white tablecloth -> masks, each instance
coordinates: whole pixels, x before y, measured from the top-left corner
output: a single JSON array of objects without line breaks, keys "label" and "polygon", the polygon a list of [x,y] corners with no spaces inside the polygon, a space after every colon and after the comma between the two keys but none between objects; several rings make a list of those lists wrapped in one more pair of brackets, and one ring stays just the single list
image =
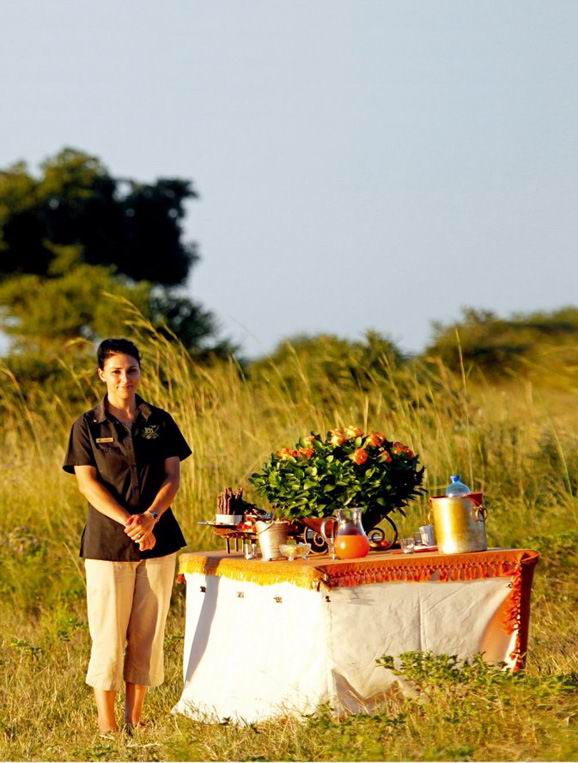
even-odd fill
[{"label": "white tablecloth", "polygon": [[390,582],[314,591],[288,583],[261,585],[214,575],[186,574],[187,600],[184,651],[184,690],[173,711],[208,721],[236,720],[251,723],[288,713],[309,714],[326,702],[338,711],[369,711],[398,677],[375,663],[378,658],[415,650],[458,655],[461,659],[484,651],[487,661],[510,664],[516,636],[504,627],[512,578],[500,577],[450,582]]}]

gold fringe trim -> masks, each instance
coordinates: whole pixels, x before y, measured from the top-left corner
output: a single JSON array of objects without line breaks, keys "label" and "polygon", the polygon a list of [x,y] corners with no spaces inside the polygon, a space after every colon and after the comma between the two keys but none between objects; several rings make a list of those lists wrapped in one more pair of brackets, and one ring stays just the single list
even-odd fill
[{"label": "gold fringe trim", "polygon": [[236,581],[249,582],[264,586],[282,583],[289,583],[307,589],[318,589],[326,577],[324,573],[313,566],[300,565],[295,562],[287,562],[279,561],[271,562],[247,560],[237,557],[221,557],[209,555],[182,554],[179,560],[179,572],[183,574],[200,574],[226,577]]}]

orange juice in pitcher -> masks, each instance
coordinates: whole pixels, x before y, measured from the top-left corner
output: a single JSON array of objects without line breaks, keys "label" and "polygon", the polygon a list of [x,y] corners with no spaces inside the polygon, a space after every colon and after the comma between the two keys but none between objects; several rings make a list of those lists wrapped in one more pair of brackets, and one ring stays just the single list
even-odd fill
[{"label": "orange juice in pitcher", "polygon": [[352,559],[364,557],[369,553],[370,545],[361,522],[361,509],[353,508],[351,509],[341,509],[337,511],[335,517],[330,517],[324,520],[321,527],[321,532],[327,543],[329,548],[338,559]]}]

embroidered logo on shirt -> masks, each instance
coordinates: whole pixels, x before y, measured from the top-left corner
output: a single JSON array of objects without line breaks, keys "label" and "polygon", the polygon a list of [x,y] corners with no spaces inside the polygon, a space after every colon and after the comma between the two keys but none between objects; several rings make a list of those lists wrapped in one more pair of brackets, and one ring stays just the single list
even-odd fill
[{"label": "embroidered logo on shirt", "polygon": [[150,440],[159,438],[159,425],[150,425],[142,428],[142,438]]},{"label": "embroidered logo on shirt", "polygon": [[96,443],[110,443],[114,442],[114,438],[112,437],[99,437],[101,438],[96,438]]}]

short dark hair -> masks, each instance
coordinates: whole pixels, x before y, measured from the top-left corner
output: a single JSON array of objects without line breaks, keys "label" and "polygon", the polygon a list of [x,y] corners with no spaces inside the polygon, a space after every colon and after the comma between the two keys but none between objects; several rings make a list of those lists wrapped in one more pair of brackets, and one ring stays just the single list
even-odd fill
[{"label": "short dark hair", "polygon": [[140,366],[141,362],[139,350],[132,341],[122,338],[109,338],[102,341],[97,348],[97,359],[98,367],[103,370],[106,359],[115,354],[119,353],[129,355],[135,358]]}]

